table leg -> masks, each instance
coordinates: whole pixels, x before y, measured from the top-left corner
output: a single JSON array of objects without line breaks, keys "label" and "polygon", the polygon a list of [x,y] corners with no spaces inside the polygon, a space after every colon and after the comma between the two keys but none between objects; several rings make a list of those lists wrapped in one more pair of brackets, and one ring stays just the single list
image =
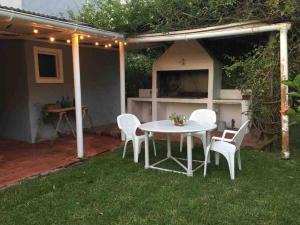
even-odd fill
[{"label": "table leg", "polygon": [[82,110],[82,119],[84,119],[87,112],[87,109],[85,108],[83,109]]},{"label": "table leg", "polygon": [[168,133],[167,138],[167,156],[168,158],[171,157],[171,143],[170,136]]},{"label": "table leg", "polygon": [[149,132],[146,132],[145,130],[145,169],[148,169],[149,167]]},{"label": "table leg", "polygon": [[88,122],[90,126],[90,130],[91,128],[94,134],[95,133],[97,132],[95,131],[93,122],[91,116],[90,116],[88,108],[84,108],[83,111],[83,121],[86,116],[88,121]]},{"label": "table leg", "polygon": [[74,137],[76,138],[76,134],[71,123],[71,122],[68,117],[67,114],[64,114],[65,120],[66,120],[68,125],[71,130]]},{"label": "table leg", "polygon": [[[206,132],[206,139],[205,152],[207,150],[207,146],[211,145],[210,144],[211,137],[211,133],[210,132]],[[211,161],[210,157],[210,153],[208,153],[208,157],[207,162],[210,163]]]},{"label": "table leg", "polygon": [[65,113],[63,112],[61,113],[59,113],[59,119],[55,128],[51,141],[53,143],[55,139],[58,135],[58,131],[62,120]]},{"label": "table leg", "polygon": [[191,133],[188,133],[187,136],[187,176],[193,176],[192,165],[192,137]]},{"label": "table leg", "polygon": [[95,131],[93,122],[91,117],[89,113],[87,111],[87,118],[90,124],[90,128],[92,129],[95,134],[96,132]]}]

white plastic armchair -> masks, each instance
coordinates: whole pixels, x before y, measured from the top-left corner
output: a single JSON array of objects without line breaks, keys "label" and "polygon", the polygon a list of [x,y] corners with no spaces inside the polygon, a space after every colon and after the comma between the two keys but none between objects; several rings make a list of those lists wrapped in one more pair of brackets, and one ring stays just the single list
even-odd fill
[{"label": "white plastic armchair", "polygon": [[[219,165],[219,153],[223,155],[226,159],[228,163],[230,173],[230,177],[233,181],[235,178],[235,156],[237,157],[239,170],[241,170],[242,169],[241,164],[240,151],[240,147],[244,137],[247,130],[248,123],[251,121],[247,120],[240,128],[238,131],[229,130],[225,130],[223,133],[222,137],[212,137],[212,139],[211,143],[207,148],[205,152],[204,176],[206,176],[208,159],[209,153],[210,151],[214,151],[216,152],[215,159],[216,165]],[[233,134],[235,135],[231,138],[226,138],[227,133],[228,134]]]},{"label": "white plastic armchair", "polygon": [[[137,129],[141,124],[139,120],[135,115],[131,114],[122,114],[117,117],[117,123],[119,128],[125,135],[125,143],[123,153],[123,158],[125,158],[127,145],[129,141],[132,141],[133,145],[134,157],[134,162],[138,163],[138,157],[141,150],[141,145],[145,140],[145,135],[137,135],[136,132]],[[154,139],[152,133],[150,133],[149,137],[152,138],[154,151],[154,155],[156,156],[156,148]]]},{"label": "white plastic armchair", "polygon": [[[189,119],[190,120],[196,121],[200,123],[216,124],[216,114],[213,110],[207,109],[199,109],[194,111],[193,111]],[[207,136],[205,131],[203,132],[198,132],[192,135],[195,137],[201,139],[203,145],[203,149],[205,150],[207,145]],[[180,152],[182,152],[183,142],[183,141],[186,136],[187,135],[182,134],[180,138]]]}]

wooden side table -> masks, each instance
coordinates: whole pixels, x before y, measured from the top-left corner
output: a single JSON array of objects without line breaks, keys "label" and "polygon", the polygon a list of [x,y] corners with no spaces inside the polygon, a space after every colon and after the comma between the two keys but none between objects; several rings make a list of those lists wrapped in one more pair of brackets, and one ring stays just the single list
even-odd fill
[{"label": "wooden side table", "polygon": [[[45,112],[58,115],[58,120],[55,126],[54,125],[54,130],[51,139],[52,143],[57,137],[62,123],[65,119],[67,125],[70,129],[74,137],[76,138],[76,132],[72,125],[71,121],[68,116],[68,113],[71,112],[75,112],[75,107],[68,107],[66,108],[59,108],[49,109],[45,110]],[[94,126],[91,118],[88,111],[89,111],[88,107],[87,106],[83,106],[82,109],[82,114],[83,120],[86,116],[92,129],[94,129]],[[43,123],[40,123],[37,133],[36,138],[36,140],[38,140],[40,131],[43,126]]]}]

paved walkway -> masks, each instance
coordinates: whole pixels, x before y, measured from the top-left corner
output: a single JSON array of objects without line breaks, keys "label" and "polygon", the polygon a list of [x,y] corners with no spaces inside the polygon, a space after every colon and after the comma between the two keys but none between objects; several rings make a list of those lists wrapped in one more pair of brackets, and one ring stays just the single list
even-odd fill
[{"label": "paved walkway", "polygon": [[[17,182],[26,178],[41,174],[44,174],[59,168],[65,167],[79,161],[76,157],[76,140],[72,137],[65,137],[56,140],[53,145],[47,141],[42,143],[32,144],[24,142],[11,140],[6,140],[0,139],[0,187],[16,183]],[[103,152],[108,151],[120,146],[121,142],[120,139],[107,136],[102,136],[94,134],[84,134],[85,152],[85,156],[88,157],[94,156]]]}]

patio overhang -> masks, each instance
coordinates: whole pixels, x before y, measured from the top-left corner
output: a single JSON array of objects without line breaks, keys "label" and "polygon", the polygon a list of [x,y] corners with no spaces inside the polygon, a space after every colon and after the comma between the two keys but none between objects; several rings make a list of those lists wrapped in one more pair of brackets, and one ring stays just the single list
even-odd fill
[{"label": "patio overhang", "polygon": [[[267,32],[280,32],[280,80],[288,80],[288,40],[287,36],[288,32],[291,28],[291,24],[288,22],[276,23],[272,24],[260,21],[248,21],[250,22],[234,23],[203,28],[160,33],[145,34],[129,37],[125,40],[128,42],[130,48],[137,48],[140,46],[145,48],[152,44],[157,44],[165,42],[172,42],[182,40],[187,40],[215,38],[229,37],[250,35]],[[283,158],[290,158],[289,145],[289,119],[287,115],[281,113],[282,137],[282,152]],[[288,105],[288,89],[286,85],[281,84],[281,109],[285,109]]]},{"label": "patio overhang", "polygon": [[[0,39],[7,39],[28,40],[60,44],[72,46],[73,73],[74,83],[75,106],[76,110],[76,118],[77,158],[84,158],[83,137],[82,114],[81,91],[80,63],[79,50],[79,46],[82,46],[96,48],[115,49],[116,50],[124,45],[124,35],[119,33],[98,29],[86,24],[75,21],[39,14],[18,9],[0,6]],[[121,62],[121,70],[124,74],[125,69],[123,68],[125,64]],[[124,62],[124,47],[120,57]],[[125,83],[123,89],[125,90]]]},{"label": "patio overhang", "polygon": [[[3,38],[16,38],[40,40],[42,41],[44,40],[48,41],[50,35],[54,36],[58,42],[65,42],[69,39],[71,34],[76,33],[84,37],[88,37],[88,40],[82,40],[82,44],[92,44],[96,41],[100,42],[99,45],[100,46],[104,43],[109,42],[113,40],[117,40],[121,41],[124,40],[124,35],[119,33],[107,31],[95,28],[83,23],[77,21],[73,21],[50,16],[38,14],[26,11],[5,7],[0,6],[0,36]],[[34,29],[38,30],[38,33],[33,33]]]},{"label": "patio overhang", "polygon": [[250,22],[234,23],[225,25],[215,26],[197,29],[194,29],[177,31],[161,33],[144,34],[130,37],[127,38],[127,42],[132,45],[136,44],[147,43],[170,42],[181,40],[188,40],[210,38],[227,37],[234,36],[238,36],[247,35],[266,32],[279,31],[283,29],[289,30],[291,27],[291,23],[281,23],[271,24],[265,23],[258,21],[248,21]]}]

